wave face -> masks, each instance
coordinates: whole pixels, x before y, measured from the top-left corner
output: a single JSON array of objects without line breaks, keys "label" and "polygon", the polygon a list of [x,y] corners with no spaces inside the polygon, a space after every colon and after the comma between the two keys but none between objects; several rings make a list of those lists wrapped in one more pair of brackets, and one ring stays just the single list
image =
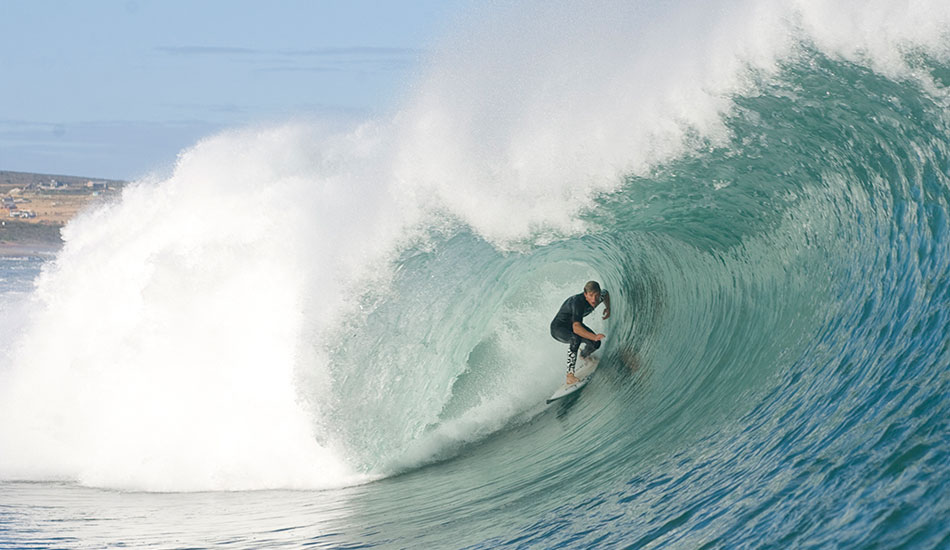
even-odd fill
[{"label": "wave face", "polygon": [[[948,204],[950,200],[949,9],[943,3],[896,10],[882,1],[853,9],[804,2],[707,5],[502,10],[479,15],[434,56],[413,97],[396,117],[344,130],[305,123],[212,136],[183,154],[172,178],[132,185],[120,202],[70,223],[63,252],[45,266],[29,296],[4,298],[24,328],[9,339],[0,389],[0,475],[5,479],[63,479],[87,486],[150,491],[320,489],[318,500],[347,503],[333,521],[341,540],[371,545],[633,547],[939,546],[947,543],[950,389]],[[578,398],[545,407],[543,401],[562,381],[565,347],[551,340],[547,326],[561,302],[594,278],[612,293],[613,315],[593,325],[608,334],[597,376]]]}]

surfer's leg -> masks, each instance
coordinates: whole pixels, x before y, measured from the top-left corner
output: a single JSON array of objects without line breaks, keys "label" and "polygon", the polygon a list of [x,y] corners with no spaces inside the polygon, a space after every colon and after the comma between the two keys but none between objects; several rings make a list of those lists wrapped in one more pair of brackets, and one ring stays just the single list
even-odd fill
[{"label": "surfer's leg", "polygon": [[557,324],[552,322],[551,327],[551,335],[556,340],[563,343],[570,343],[573,336],[573,331],[571,327]]},{"label": "surfer's leg", "polygon": [[601,342],[599,341],[591,341],[584,339],[585,344],[584,348],[581,353],[581,358],[587,358],[595,351],[600,348]]},{"label": "surfer's leg", "polygon": [[[583,349],[581,353],[581,358],[586,358],[599,348],[602,342],[581,338],[582,342],[585,344]],[[585,325],[582,324],[583,328],[590,332],[595,332]]]},{"label": "surfer's leg", "polygon": [[567,373],[574,376],[577,357],[577,353],[576,350],[569,350],[567,361]]},{"label": "surfer's leg", "polygon": [[551,334],[557,341],[569,344],[569,350],[567,360],[567,375],[566,379],[568,384],[576,383],[578,381],[574,374],[577,357],[577,353],[581,343],[580,337],[573,333],[572,327],[557,324],[552,322],[551,327]]},{"label": "surfer's leg", "polygon": [[579,336],[573,333],[570,340],[570,344],[567,362],[567,370],[570,376],[574,374],[578,351],[583,339]]},{"label": "surfer's leg", "polygon": [[567,365],[566,384],[570,385],[579,382],[579,380],[575,374],[575,368],[577,357],[577,347],[572,344],[568,352]]}]

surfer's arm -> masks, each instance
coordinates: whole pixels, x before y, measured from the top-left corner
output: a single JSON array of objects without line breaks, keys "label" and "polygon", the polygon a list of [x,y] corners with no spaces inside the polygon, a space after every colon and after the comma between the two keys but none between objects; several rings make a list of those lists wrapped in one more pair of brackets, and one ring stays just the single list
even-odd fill
[{"label": "surfer's arm", "polygon": [[610,301],[609,294],[605,289],[602,294],[602,298],[604,305],[603,319],[607,320],[610,316]]},{"label": "surfer's arm", "polygon": [[602,334],[596,334],[592,332],[585,329],[582,323],[574,321],[573,326],[573,332],[583,338],[594,341],[599,341],[606,337]]}]

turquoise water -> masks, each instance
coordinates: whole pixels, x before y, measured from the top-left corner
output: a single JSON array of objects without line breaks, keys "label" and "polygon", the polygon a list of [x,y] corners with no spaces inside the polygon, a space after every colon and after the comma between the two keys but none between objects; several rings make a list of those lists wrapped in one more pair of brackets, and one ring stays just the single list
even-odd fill
[{"label": "turquoise water", "polygon": [[[136,186],[117,206],[72,224],[65,249],[54,261],[30,260],[26,270],[3,263],[5,312],[26,326],[5,357],[4,423],[1,435],[0,546],[137,547],[516,548],[942,548],[950,545],[948,391],[950,387],[948,203],[950,199],[949,65],[927,49],[905,51],[901,75],[870,62],[832,55],[806,41],[766,72],[750,72],[710,130],[694,124],[669,153],[630,167],[613,186],[595,184],[588,203],[546,179],[532,189],[513,168],[498,210],[462,183],[394,187],[413,204],[441,195],[438,205],[390,226],[389,212],[411,208],[365,182],[362,159],[313,183],[313,167],[298,160],[269,167],[264,191],[227,173],[219,180],[203,176],[238,144],[251,165],[287,145],[283,133],[228,136],[199,145],[171,180]],[[565,349],[546,332],[557,306],[592,277],[612,292],[612,317],[594,326],[607,334],[597,375],[578,397],[543,406],[562,378]],[[210,223],[177,207],[168,226],[161,203],[179,197],[239,206],[249,197],[282,205],[288,215],[254,225]],[[568,199],[550,220],[536,217],[534,204]],[[32,356],[51,331],[66,350]],[[350,182],[343,194],[326,181]]]}]

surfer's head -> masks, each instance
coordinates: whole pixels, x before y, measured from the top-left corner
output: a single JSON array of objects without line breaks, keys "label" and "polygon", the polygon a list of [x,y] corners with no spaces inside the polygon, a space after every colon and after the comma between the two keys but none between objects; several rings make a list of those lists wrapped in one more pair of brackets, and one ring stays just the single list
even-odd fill
[{"label": "surfer's head", "polygon": [[599,283],[596,281],[589,281],[585,284],[584,291],[584,295],[587,301],[592,307],[596,307],[600,303],[601,295],[601,289]]}]

